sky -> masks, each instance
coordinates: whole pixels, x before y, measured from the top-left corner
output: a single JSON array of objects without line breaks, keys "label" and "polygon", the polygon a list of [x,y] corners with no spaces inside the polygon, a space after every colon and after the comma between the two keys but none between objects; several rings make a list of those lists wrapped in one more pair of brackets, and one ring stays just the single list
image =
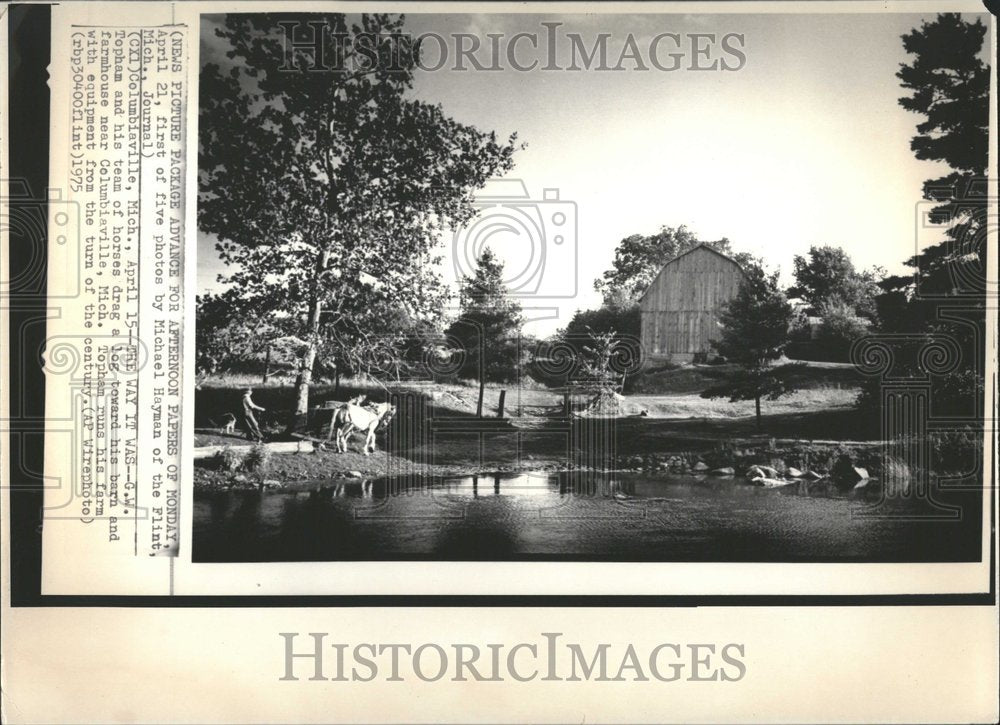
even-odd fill
[{"label": "sky", "polygon": [[[921,118],[900,108],[896,99],[903,94],[894,73],[907,58],[899,37],[934,15],[870,14],[850,15],[407,15],[406,27],[415,34],[475,33],[487,46],[487,34],[546,33],[543,22],[559,22],[558,65],[570,66],[568,33],[579,33],[589,49],[599,33],[609,33],[609,65],[614,65],[627,36],[633,35],[649,70],[589,71],[454,70],[453,55],[441,70],[417,70],[412,94],[424,101],[440,104],[451,118],[503,136],[515,131],[527,147],[515,154],[515,166],[508,179],[521,179],[532,201],[543,199],[543,189],[556,189],[569,222],[557,228],[551,224],[551,204],[526,213],[547,215],[543,242],[497,227],[486,243],[506,261],[510,276],[531,277],[534,293],[521,299],[534,322],[524,331],[543,336],[566,324],[574,311],[601,305],[592,283],[611,265],[617,243],[625,236],[685,225],[706,241],[728,236],[734,249],[759,255],[790,283],[793,257],[821,243],[841,246],[861,269],[879,265],[892,274],[905,271],[902,261],[913,254],[922,181],[942,174],[941,165],[915,159],[908,145]],[[728,33],[743,34],[744,65],[737,71],[692,71],[688,40],[681,70],[658,71],[647,61],[650,39],[663,32],[716,34],[713,56],[737,64],[736,56],[721,53],[717,42]],[[199,238],[199,292],[218,288],[215,278],[222,269],[213,250],[213,239]],[[452,264],[453,238],[442,239],[446,261],[441,273],[452,283],[466,266]],[[209,19],[203,21],[202,63],[217,56]],[[522,43],[521,63],[546,59],[544,39],[537,54]],[[660,59],[665,66],[672,47],[664,44]],[[568,231],[558,247],[553,240],[563,229]],[[545,243],[545,258],[530,255]]]}]

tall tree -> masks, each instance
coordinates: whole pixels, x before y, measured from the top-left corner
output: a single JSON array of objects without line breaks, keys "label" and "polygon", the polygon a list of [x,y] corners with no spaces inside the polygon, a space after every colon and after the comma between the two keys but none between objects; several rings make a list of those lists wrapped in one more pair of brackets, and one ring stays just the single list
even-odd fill
[{"label": "tall tree", "polygon": [[[377,323],[394,307],[419,318],[439,311],[446,289],[430,269],[438,233],[473,216],[472,193],[488,179],[511,169],[516,137],[500,142],[495,136],[449,118],[440,106],[413,99],[409,93],[421,48],[405,40],[402,16],[363,14],[353,23],[343,14],[265,14],[229,15],[216,34],[227,49],[228,67],[208,63],[202,68],[199,128],[199,227],[217,236],[219,255],[230,267],[225,279],[243,302],[260,313],[286,317],[307,344],[298,375],[296,413],[306,413],[314,360],[324,337],[348,351],[378,331]],[[322,60],[308,50],[287,57],[284,32],[320,32],[326,42]]]},{"label": "tall tree", "polygon": [[[952,222],[944,241],[922,250],[906,262],[915,269],[920,291],[924,294],[979,294],[986,269],[985,227],[987,202],[984,177],[988,162],[989,85],[990,68],[980,57],[987,28],[979,19],[968,23],[957,13],[945,13],[902,36],[905,51],[914,57],[910,63],[901,65],[896,75],[910,95],[899,98],[901,107],[924,117],[909,145],[918,159],[943,162],[952,170],[947,174],[924,182],[923,195],[926,200],[940,203],[933,212],[937,219]],[[894,277],[885,282],[888,289],[907,289],[913,282],[913,277]],[[958,268],[972,264],[978,268],[962,273]]]},{"label": "tall tree", "polygon": [[461,314],[445,332],[448,338],[459,345],[465,357],[459,373],[464,377],[478,379],[480,383],[517,381],[521,373],[523,350],[520,337],[522,317],[520,304],[510,295],[504,282],[502,262],[487,246],[478,259],[475,274],[462,280],[460,295]]},{"label": "tall tree", "polygon": [[[984,348],[977,343],[985,338],[986,233],[989,209],[984,178],[988,162],[989,68],[981,56],[987,27],[978,19],[970,23],[956,13],[945,13],[902,36],[904,50],[913,58],[895,74],[908,94],[898,100],[902,107],[923,117],[909,146],[918,159],[945,163],[951,170],[943,176],[929,179],[923,183],[923,197],[934,203],[932,220],[947,226],[942,241],[924,248],[905,262],[914,270],[914,275],[888,277],[880,284],[887,292],[878,299],[881,331],[908,334],[892,344],[893,376],[926,378],[919,351],[932,333],[942,333],[958,344],[962,357],[960,368],[933,379],[933,414],[977,418],[983,413]],[[874,408],[881,404],[880,380],[874,377],[864,383],[859,405]]]},{"label": "tall tree", "polygon": [[[666,262],[702,243],[694,232],[683,226],[675,227],[662,226],[658,232],[648,236],[635,234],[622,239],[616,248],[613,264],[594,284],[595,289],[603,294],[605,306],[615,308],[628,307],[635,304]],[[730,241],[726,238],[711,242],[706,242],[722,253],[732,256],[742,265],[752,261],[748,254],[733,253]]]},{"label": "tall tree", "polygon": [[719,354],[738,365],[738,370],[723,383],[703,391],[701,395],[706,398],[727,397],[732,401],[754,400],[757,426],[761,427],[761,398],[776,399],[790,390],[787,372],[796,365],[775,366],[773,363],[781,358],[788,340],[793,314],[792,307],[778,285],[778,273],[767,274],[761,266],[755,264],[747,267],[736,296],[726,304],[720,317],[722,328],[721,339],[711,342]]},{"label": "tall tree", "polygon": [[796,255],[793,261],[796,284],[788,289],[787,295],[804,300],[810,314],[818,314],[821,308],[846,306],[859,316],[874,318],[876,313],[875,298],[881,291],[876,280],[884,276],[884,271],[877,268],[869,272],[858,272],[850,258],[842,248],[827,245],[823,246],[811,246],[807,257]]}]

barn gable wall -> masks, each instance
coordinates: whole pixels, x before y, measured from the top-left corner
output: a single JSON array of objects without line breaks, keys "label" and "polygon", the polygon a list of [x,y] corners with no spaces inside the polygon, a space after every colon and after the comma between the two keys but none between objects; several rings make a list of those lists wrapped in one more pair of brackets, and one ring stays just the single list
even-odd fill
[{"label": "barn gable wall", "polygon": [[710,341],[719,337],[719,316],[723,305],[736,295],[743,271],[736,262],[706,247],[698,247],[666,264],[640,300],[642,342],[648,358],[687,362],[699,353],[711,351]]}]

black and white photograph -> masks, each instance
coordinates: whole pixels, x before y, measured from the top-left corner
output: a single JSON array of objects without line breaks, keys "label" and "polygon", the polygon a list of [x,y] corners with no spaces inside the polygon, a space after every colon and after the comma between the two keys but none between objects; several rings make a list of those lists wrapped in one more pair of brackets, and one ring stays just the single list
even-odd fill
[{"label": "black and white photograph", "polygon": [[976,13],[740,14],[383,14],[374,12],[202,14],[198,103],[197,266],[194,403],[192,560],[201,562],[406,561],[759,562],[980,562],[989,491],[983,487],[987,294],[986,236],[997,223],[987,199],[990,16]]},{"label": "black and white photograph", "polygon": [[767,723],[997,722],[1000,636],[997,521],[998,201],[997,21],[994,0],[565,2],[37,1],[0,8],[0,683],[0,720],[6,723]]}]

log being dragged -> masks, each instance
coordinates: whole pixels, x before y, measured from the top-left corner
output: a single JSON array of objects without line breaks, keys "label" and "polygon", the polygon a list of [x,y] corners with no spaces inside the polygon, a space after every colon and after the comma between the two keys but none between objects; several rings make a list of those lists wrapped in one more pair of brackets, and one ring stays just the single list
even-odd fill
[{"label": "log being dragged", "polygon": [[[249,451],[252,446],[248,445],[241,445],[237,446],[227,445],[213,445],[211,446],[197,447],[193,449],[192,457],[196,460],[200,459],[209,458],[220,453],[225,448],[229,448],[236,451]],[[302,441],[282,441],[259,444],[264,446],[272,453],[292,453],[301,451],[302,447]]]}]

